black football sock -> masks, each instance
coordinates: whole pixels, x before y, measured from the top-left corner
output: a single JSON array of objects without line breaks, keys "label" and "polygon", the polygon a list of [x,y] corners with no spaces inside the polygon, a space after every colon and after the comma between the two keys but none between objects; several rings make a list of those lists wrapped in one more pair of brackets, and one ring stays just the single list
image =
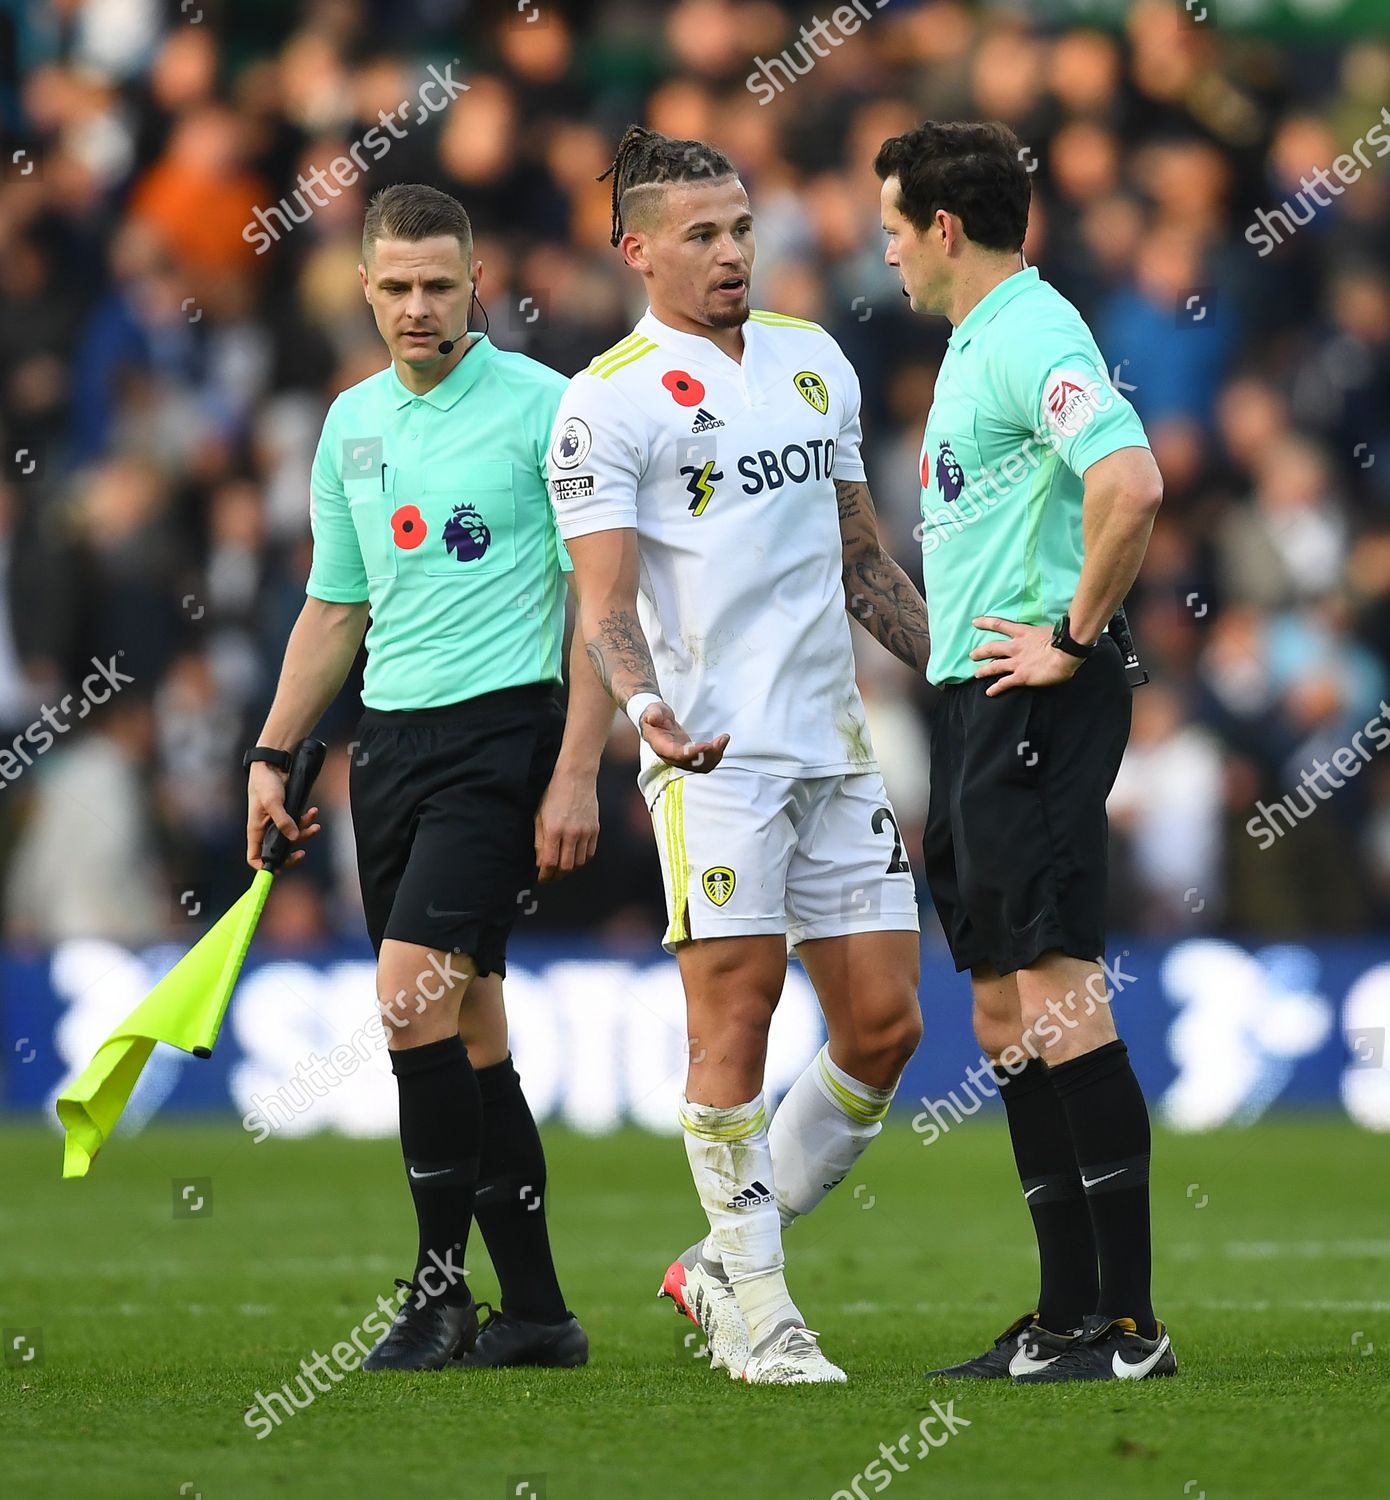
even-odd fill
[{"label": "black football sock", "polygon": [[477,1081],[462,1040],[457,1035],[414,1048],[388,1051],[398,1087],[402,1149],[419,1228],[419,1250],[413,1279],[428,1298],[463,1305],[471,1295],[462,1276],[477,1176],[482,1110]]},{"label": "black football sock", "polygon": [[1099,1260],[1100,1288],[1095,1313],[1107,1318],[1129,1317],[1142,1337],[1154,1338],[1156,1327],[1151,1301],[1151,1244],[1148,1182],[1151,1138],[1148,1110],[1124,1042],[1118,1039],[1081,1056],[1050,1067],[1053,1086],[1066,1112],[1082,1183],[1090,1210]]},{"label": "black football sock", "polygon": [[544,1203],[546,1168],[541,1140],[510,1055],[501,1062],[478,1070],[476,1075],[482,1100],[483,1121],[475,1215],[501,1286],[503,1312],[525,1321],[557,1324],[570,1316],[558,1283],[549,1242]]},{"label": "black football sock", "polygon": [[1042,1059],[1032,1057],[1022,1068],[1010,1073],[996,1064],[994,1070],[1005,1106],[1017,1168],[1037,1238],[1040,1266],[1039,1323],[1050,1332],[1065,1333],[1080,1327],[1083,1318],[1094,1311],[1098,1289],[1097,1260],[1091,1217],[1078,1170],[1066,1115]]}]

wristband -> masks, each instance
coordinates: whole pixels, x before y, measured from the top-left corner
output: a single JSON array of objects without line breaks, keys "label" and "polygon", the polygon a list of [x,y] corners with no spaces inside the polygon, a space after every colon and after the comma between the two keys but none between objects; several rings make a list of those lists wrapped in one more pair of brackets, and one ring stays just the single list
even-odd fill
[{"label": "wristband", "polygon": [[293,762],[293,758],[290,752],[272,747],[256,746],[245,752],[242,762],[243,769],[247,771],[254,762],[267,762],[282,772],[288,773]]},{"label": "wristband", "polygon": [[625,712],[640,734],[641,730],[641,718],[646,709],[654,703],[659,703],[663,701],[658,694],[647,692],[634,694],[625,705]]},{"label": "wristband", "polygon": [[1098,643],[1087,645],[1077,641],[1071,636],[1069,615],[1065,614],[1054,626],[1051,643],[1053,647],[1076,658],[1084,660],[1092,656]]}]

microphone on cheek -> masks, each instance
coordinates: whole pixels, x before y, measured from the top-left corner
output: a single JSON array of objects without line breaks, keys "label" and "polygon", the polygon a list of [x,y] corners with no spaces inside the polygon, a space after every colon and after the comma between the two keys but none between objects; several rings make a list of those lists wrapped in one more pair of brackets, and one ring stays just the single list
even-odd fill
[{"label": "microphone on cheek", "polygon": [[[456,339],[444,339],[438,346],[438,352],[442,355],[448,355],[456,347],[457,343],[466,337],[468,332],[466,320],[465,328]],[[469,314],[470,321],[472,307],[475,303],[482,313],[484,321],[483,335],[487,335],[490,325],[486,309],[478,298],[475,291],[470,299]]]}]

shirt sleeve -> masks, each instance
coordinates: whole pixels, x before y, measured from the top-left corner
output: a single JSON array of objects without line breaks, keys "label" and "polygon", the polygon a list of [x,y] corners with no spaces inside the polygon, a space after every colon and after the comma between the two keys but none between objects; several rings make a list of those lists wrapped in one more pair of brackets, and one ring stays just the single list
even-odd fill
[{"label": "shirt sleeve", "polygon": [[564,574],[572,573],[573,565],[563,541],[548,478],[549,471],[548,452],[557,412],[568,383],[562,375],[546,370],[547,376],[528,412],[530,440],[534,452],[537,472],[546,491],[551,513],[551,522],[559,567]]},{"label": "shirt sleeve", "polygon": [[547,459],[551,494],[561,537],[568,539],[606,530],[635,528],[637,524],[637,490],[647,462],[647,444],[639,413],[627,398],[592,376],[581,373],[568,384],[556,416]]},{"label": "shirt sleeve", "polygon": [[1097,348],[1081,327],[1074,338],[1060,338],[1042,343],[1026,340],[1005,350],[1002,389],[1020,426],[1033,433],[1079,477],[1096,462],[1125,447],[1150,447],[1141,419],[1121,391],[1113,386]]},{"label": "shirt sleeve", "polygon": [[856,371],[839,346],[832,341],[836,358],[837,374],[836,381],[842,401],[840,430],[836,439],[833,478],[846,481],[864,481],[867,477],[861,453],[862,435],[860,410],[861,406],[861,390]]},{"label": "shirt sleeve", "polygon": [[365,566],[341,477],[341,446],[331,408],[324,424],[310,474],[310,517],[313,540],[313,559],[306,587],[306,594],[327,602],[354,603],[366,601],[369,596]]}]

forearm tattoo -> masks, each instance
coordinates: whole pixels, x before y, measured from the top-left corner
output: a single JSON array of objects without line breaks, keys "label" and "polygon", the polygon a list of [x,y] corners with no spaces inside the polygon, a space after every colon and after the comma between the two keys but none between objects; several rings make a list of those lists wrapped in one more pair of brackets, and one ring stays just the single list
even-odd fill
[{"label": "forearm tattoo", "polygon": [[863,482],[835,480],[835,486],[844,552],[843,578],[847,609],[893,654],[919,673],[925,673],[930,653],[930,637],[925,601],[899,565],[881,548],[877,533],[876,515],[868,488]]},{"label": "forearm tattoo", "polygon": [[639,622],[631,611],[619,610],[608,614],[599,623],[598,638],[586,641],[586,651],[597,675],[610,695],[623,707],[631,697],[641,693],[660,694],[653,660]]}]

